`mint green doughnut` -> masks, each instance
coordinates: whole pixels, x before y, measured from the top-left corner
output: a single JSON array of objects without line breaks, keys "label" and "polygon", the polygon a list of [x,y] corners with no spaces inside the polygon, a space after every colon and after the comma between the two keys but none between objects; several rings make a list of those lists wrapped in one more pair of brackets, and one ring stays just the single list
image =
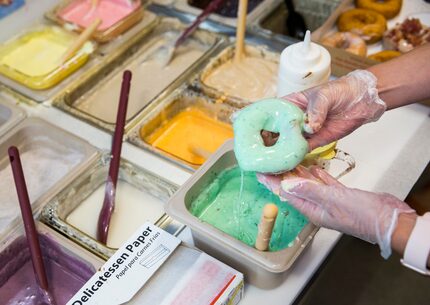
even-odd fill
[{"label": "mint green doughnut", "polygon": [[[233,125],[234,129],[234,150],[239,166],[246,171],[254,171],[264,173],[279,173],[291,170],[297,166],[304,158],[308,151],[308,144],[302,133],[303,132],[304,114],[302,110],[294,104],[285,100],[272,98],[255,102],[251,105],[244,108],[235,116]],[[279,138],[275,145],[268,147],[265,146],[260,133],[263,130],[280,133]]]}]

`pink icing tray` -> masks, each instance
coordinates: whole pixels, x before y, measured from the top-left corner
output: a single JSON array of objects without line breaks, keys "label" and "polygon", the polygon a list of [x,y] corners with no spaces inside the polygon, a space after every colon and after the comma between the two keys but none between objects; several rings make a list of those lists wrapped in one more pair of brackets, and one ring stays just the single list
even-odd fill
[{"label": "pink icing tray", "polygon": [[65,0],[52,11],[46,14],[48,18],[62,25],[67,24],[72,25],[73,29],[78,32],[82,31],[96,19],[100,18],[102,23],[92,37],[99,42],[107,42],[115,38],[132,27],[142,19],[143,15],[143,9],[141,1],[131,0],[101,0],[94,6],[90,0]]}]

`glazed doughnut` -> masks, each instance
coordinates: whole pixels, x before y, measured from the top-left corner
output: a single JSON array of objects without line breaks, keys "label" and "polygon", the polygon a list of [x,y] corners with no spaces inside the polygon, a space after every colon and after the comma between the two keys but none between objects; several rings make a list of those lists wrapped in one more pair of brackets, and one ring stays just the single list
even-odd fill
[{"label": "glazed doughnut", "polygon": [[386,20],[384,16],[376,12],[368,10],[362,9],[351,9],[341,14],[337,20],[337,24],[339,31],[344,32],[352,32],[360,36],[369,44],[377,42],[381,39],[383,34],[386,29]]},{"label": "glazed doughnut", "polygon": [[[302,134],[304,121],[304,113],[298,106],[285,100],[272,98],[262,100],[244,108],[235,115],[233,125],[235,137],[234,138],[234,150],[239,166],[246,171],[254,171],[264,173],[279,173],[291,170],[297,166],[304,158],[308,151],[308,143]],[[279,133],[279,137],[276,143],[272,146],[266,147],[261,136],[261,130]]]},{"label": "glazed doughnut", "polygon": [[391,50],[384,50],[368,56],[368,58],[379,62],[384,62],[392,59],[401,55],[402,53],[397,51]]},{"label": "glazed doughnut", "polygon": [[356,6],[357,8],[368,9],[379,13],[383,15],[386,19],[390,19],[394,17],[400,12],[402,5],[402,0],[356,0]]},{"label": "glazed doughnut", "polygon": [[367,52],[367,47],[365,41],[359,36],[353,33],[347,32],[338,32],[333,34],[322,39],[321,43],[327,46],[332,47],[344,49],[348,52],[361,56],[366,56]]}]

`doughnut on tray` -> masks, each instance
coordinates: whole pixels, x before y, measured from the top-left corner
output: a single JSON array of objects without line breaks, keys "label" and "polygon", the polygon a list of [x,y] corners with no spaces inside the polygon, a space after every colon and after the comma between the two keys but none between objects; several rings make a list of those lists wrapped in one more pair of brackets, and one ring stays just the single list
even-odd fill
[{"label": "doughnut on tray", "polygon": [[[356,69],[362,69],[379,62],[368,58],[349,53],[342,49],[324,46],[329,50],[332,57],[332,73],[338,77]],[[392,29],[397,23],[401,23],[409,17],[421,18],[419,16],[426,12],[430,15],[430,4],[420,0],[410,0],[408,1],[402,1],[402,6],[400,12],[394,18],[387,20],[387,30]],[[356,7],[353,0],[344,0],[322,26],[312,33],[312,40],[320,43],[323,38],[335,33],[338,32],[337,23],[338,17],[344,12]],[[367,56],[374,54],[385,49],[381,40],[375,43],[367,45]],[[421,19],[422,24],[427,21]],[[430,24],[425,25],[430,26]]]}]

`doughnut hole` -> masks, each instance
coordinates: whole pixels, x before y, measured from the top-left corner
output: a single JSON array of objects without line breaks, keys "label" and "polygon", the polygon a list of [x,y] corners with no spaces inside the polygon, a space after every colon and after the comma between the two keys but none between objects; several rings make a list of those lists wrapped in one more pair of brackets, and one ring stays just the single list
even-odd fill
[{"label": "doughnut hole", "polygon": [[279,133],[267,131],[268,130],[261,130],[261,132],[260,133],[263,140],[265,146],[268,147],[272,146],[276,144],[279,138]]}]

